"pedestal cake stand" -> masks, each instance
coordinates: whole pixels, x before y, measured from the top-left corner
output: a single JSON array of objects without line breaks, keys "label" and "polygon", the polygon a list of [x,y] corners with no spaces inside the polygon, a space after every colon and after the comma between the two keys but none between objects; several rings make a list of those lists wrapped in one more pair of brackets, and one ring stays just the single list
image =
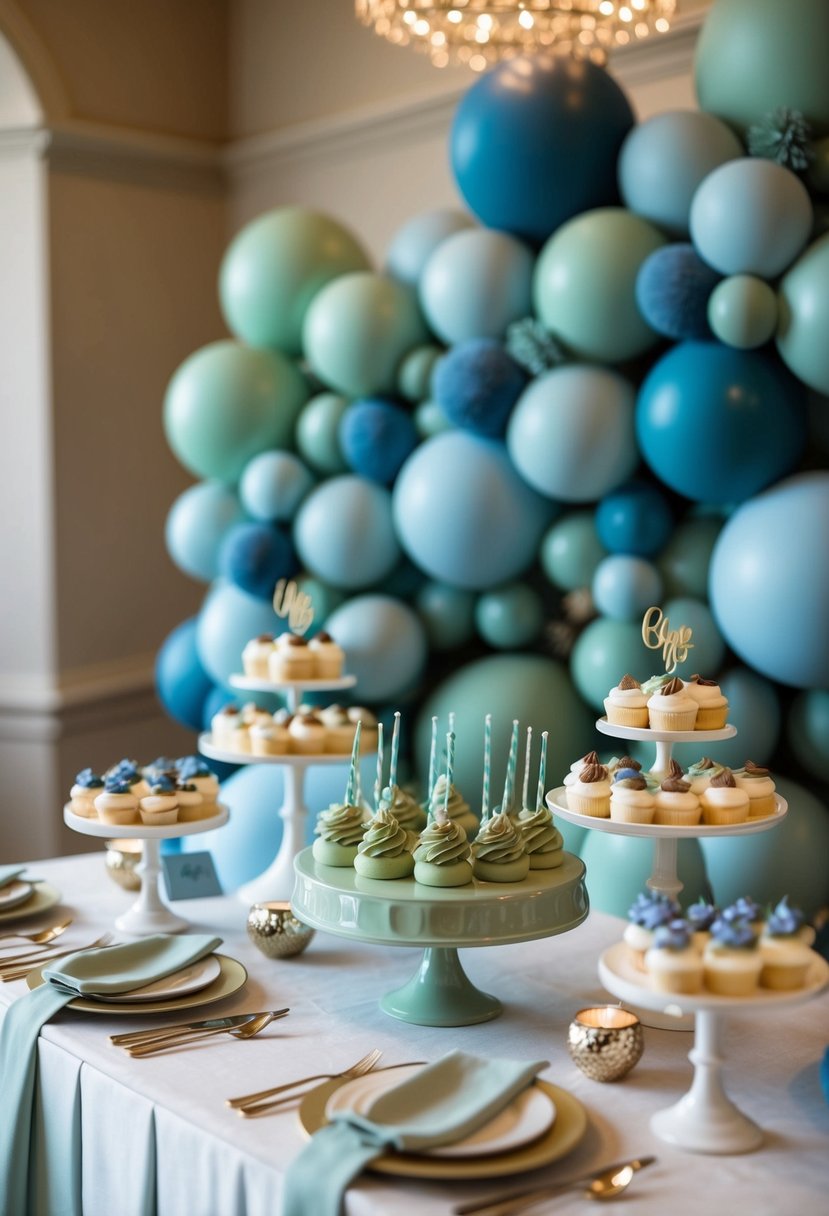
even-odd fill
[{"label": "pedestal cake stand", "polygon": [[291,903],[298,918],[312,927],[362,942],[424,949],[418,970],[407,984],[381,998],[381,1009],[402,1021],[431,1026],[460,1026],[492,1020],[502,1012],[499,999],[477,989],[464,973],[457,948],[510,944],[553,936],[574,929],[586,918],[589,907],[582,860],[566,852],[560,868],[531,871],[527,879],[517,883],[474,882],[458,888],[430,888],[409,879],[378,881],[363,878],[352,869],[319,865],[307,847],[295,859],[296,880]]}]

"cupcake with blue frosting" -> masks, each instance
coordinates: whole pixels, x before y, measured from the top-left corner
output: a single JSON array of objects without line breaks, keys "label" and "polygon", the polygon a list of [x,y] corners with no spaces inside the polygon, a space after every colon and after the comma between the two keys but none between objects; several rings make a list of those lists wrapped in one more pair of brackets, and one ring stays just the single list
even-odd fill
[{"label": "cupcake with blue frosting", "polygon": [[742,916],[732,907],[724,911],[711,925],[709,941],[703,953],[704,980],[707,988],[718,995],[733,997],[750,996],[757,990],[762,966],[762,958],[758,947],[759,939],[749,920]]},{"label": "cupcake with blue frosting", "polygon": [[93,819],[97,818],[97,813],[94,803],[96,797],[104,791],[104,778],[88,767],[76,775],[75,782],[70,791],[70,806],[73,813],[81,817]]},{"label": "cupcake with blue frosting", "polygon": [[762,961],[760,983],[763,987],[778,990],[794,990],[804,986],[815,955],[803,939],[804,917],[802,912],[788,904],[788,897],[784,896],[769,915],[760,938],[759,948]]},{"label": "cupcake with blue frosting", "polygon": [[629,922],[623,934],[623,939],[630,949],[635,963],[640,969],[644,969],[644,959],[646,951],[653,945],[656,929],[681,916],[681,910],[676,901],[659,892],[649,890],[639,894],[628,911]]},{"label": "cupcake with blue frosting", "polygon": [[656,928],[653,944],[645,954],[644,965],[654,987],[661,992],[680,994],[692,994],[701,990],[703,982],[703,958],[693,944],[693,929],[687,919],[675,918]]}]

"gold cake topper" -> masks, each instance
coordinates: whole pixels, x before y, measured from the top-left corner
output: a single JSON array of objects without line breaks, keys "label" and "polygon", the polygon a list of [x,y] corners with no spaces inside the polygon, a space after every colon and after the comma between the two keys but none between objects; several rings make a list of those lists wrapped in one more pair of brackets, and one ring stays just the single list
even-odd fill
[{"label": "gold cake topper", "polygon": [[297,634],[304,634],[308,629],[313,621],[314,613],[312,597],[299,589],[293,580],[280,579],[276,585],[273,597],[273,607],[276,614],[282,618],[287,618],[291,631]]},{"label": "gold cake topper", "polygon": [[656,606],[652,606],[645,613],[642,623],[642,640],[648,649],[662,649],[666,673],[672,673],[676,668],[677,664],[685,661],[689,650],[693,648],[691,627],[681,626],[675,630],[671,630],[669,618],[663,615],[662,610]]}]

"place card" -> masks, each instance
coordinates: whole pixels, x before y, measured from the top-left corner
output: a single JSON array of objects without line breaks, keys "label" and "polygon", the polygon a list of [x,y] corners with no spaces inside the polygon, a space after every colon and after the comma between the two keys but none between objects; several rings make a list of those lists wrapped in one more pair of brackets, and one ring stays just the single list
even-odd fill
[{"label": "place card", "polygon": [[223,894],[211,853],[207,850],[189,853],[173,854],[165,854],[160,858],[169,900],[175,900],[209,897]]}]

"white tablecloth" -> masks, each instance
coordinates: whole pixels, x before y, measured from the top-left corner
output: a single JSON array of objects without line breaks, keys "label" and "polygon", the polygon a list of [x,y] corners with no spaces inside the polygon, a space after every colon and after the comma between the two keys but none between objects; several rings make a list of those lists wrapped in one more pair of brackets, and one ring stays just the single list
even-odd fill
[{"label": "white tablecloth", "polygon": [[[38,1137],[40,1186],[35,1215],[136,1216],[278,1216],[283,1171],[304,1144],[294,1109],[253,1121],[242,1120],[225,1106],[223,1099],[308,1073],[346,1067],[372,1047],[383,1049],[383,1064],[435,1058],[452,1048],[513,1057],[550,1059],[546,1077],[576,1095],[589,1112],[589,1131],[579,1147],[559,1163],[505,1185],[568,1176],[629,1155],[656,1154],[659,1162],[634,1181],[626,1210],[661,1216],[718,1216],[738,1208],[755,1216],[824,1216],[829,1209],[829,1109],[820,1090],[817,1065],[829,1040],[829,995],[766,1015],[731,1017],[724,1033],[728,1091],[739,1107],[766,1130],[762,1150],[740,1157],[695,1156],[669,1147],[651,1134],[648,1117],[686,1092],[691,1081],[691,1034],[645,1029],[645,1056],[622,1083],[603,1085],[586,1079],[569,1058],[564,1038],[575,1010],[607,999],[597,980],[596,961],[601,950],[619,939],[622,922],[597,912],[570,934],[523,945],[463,951],[461,960],[474,983],[504,1000],[504,1015],[488,1024],[450,1029],[408,1026],[381,1013],[377,998],[411,976],[419,959],[415,950],[359,946],[319,932],[303,956],[280,962],[266,960],[245,937],[246,908],[232,896],[180,905],[197,930],[220,933],[226,952],[244,962],[250,981],[237,995],[193,1017],[291,1006],[290,1016],[250,1043],[227,1039],[138,1061],[109,1045],[108,1034],[158,1021],[64,1012],[43,1029],[39,1052],[39,1125],[51,1131]],[[96,938],[134,898],[109,880],[100,854],[36,863],[36,873],[59,887],[75,922],[62,940],[81,944]],[[399,1210],[410,1216],[445,1216],[455,1202],[501,1189],[499,1183],[422,1183],[366,1175],[347,1193],[347,1216],[385,1216]],[[557,1197],[549,1211],[584,1211],[585,1199],[572,1195]],[[0,986],[0,1010],[26,991],[23,982]]]}]

